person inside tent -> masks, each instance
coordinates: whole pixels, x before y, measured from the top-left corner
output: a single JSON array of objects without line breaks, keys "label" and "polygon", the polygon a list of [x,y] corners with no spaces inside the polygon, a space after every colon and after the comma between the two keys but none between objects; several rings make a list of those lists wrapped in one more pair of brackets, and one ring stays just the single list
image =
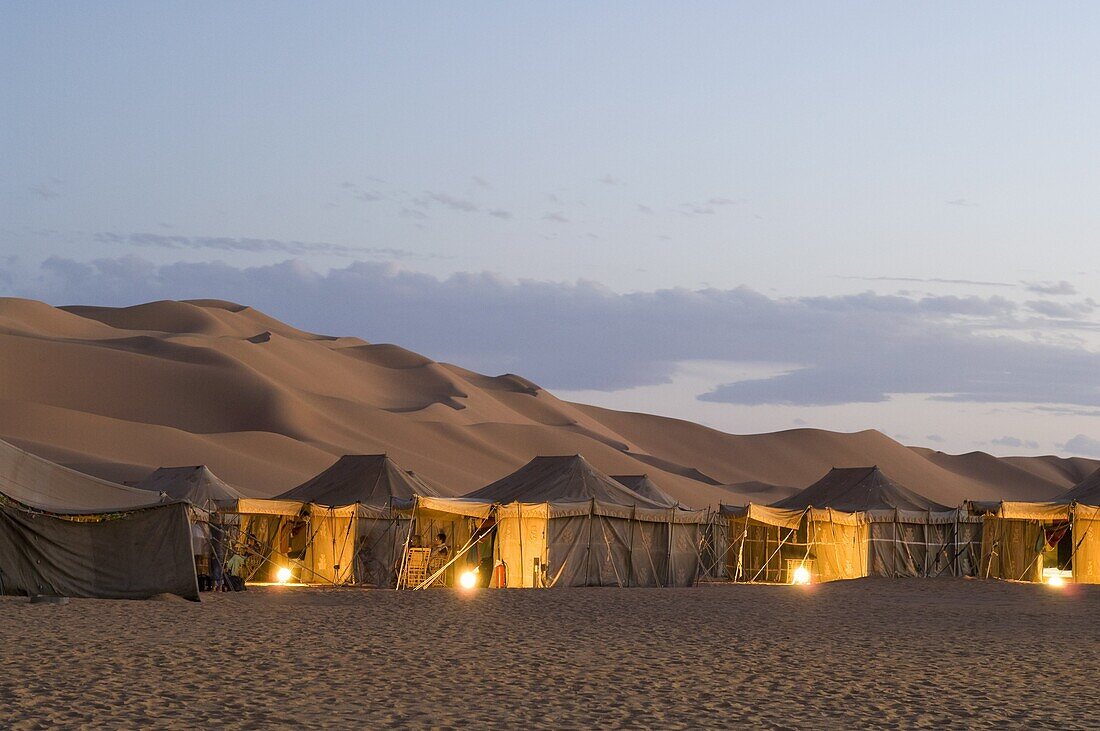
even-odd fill
[{"label": "person inside tent", "polygon": [[437,535],[433,547],[433,555],[445,562],[449,557],[450,549],[447,540],[447,536],[445,532],[441,531]]},{"label": "person inside tent", "polygon": [[[432,545],[429,563],[429,573],[433,574],[446,566],[450,556],[450,548],[448,544],[446,532],[440,531],[436,535]],[[438,581],[443,585],[447,585],[446,578],[442,575]]]}]

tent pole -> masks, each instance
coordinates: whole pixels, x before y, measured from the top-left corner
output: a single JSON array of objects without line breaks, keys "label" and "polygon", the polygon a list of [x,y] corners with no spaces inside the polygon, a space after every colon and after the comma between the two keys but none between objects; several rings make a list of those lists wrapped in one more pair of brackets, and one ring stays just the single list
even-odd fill
[{"label": "tent pole", "polygon": [[634,575],[633,557],[634,535],[636,524],[636,513],[637,505],[633,504],[630,523],[630,538],[628,550],[628,571],[627,586],[634,586],[635,582]]},{"label": "tent pole", "polygon": [[674,579],[672,565],[674,532],[673,525],[673,515],[671,511],[675,509],[670,507],[668,517],[668,540],[666,554],[666,579],[665,583],[666,587],[672,585]]},{"label": "tent pole", "polygon": [[[397,590],[404,588],[406,564],[413,530],[415,523],[420,500],[419,496],[414,494],[413,499],[413,507],[408,529],[403,544],[396,586]],[[392,511],[392,498],[391,500],[391,513]]]},{"label": "tent pole", "polygon": [[588,518],[588,538],[586,552],[586,577],[585,586],[590,586],[591,555],[592,547],[592,520],[594,513],[595,498],[593,497],[590,502],[590,512]]},{"label": "tent pole", "polygon": [[[520,584],[520,588],[524,587],[526,566],[524,559],[524,550],[522,511],[521,503],[516,502],[517,529],[519,536],[519,545],[520,565],[519,570]],[[532,576],[532,587],[534,587],[533,574]]]}]

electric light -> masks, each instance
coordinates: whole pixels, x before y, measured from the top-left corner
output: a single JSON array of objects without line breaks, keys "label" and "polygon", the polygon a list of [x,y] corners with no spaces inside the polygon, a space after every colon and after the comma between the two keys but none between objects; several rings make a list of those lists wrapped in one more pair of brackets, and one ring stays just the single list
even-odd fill
[{"label": "electric light", "polygon": [[804,566],[799,566],[794,570],[792,578],[792,584],[809,584],[811,581],[811,575],[809,570]]},{"label": "electric light", "polygon": [[1051,586],[1057,588],[1064,586],[1064,581],[1061,575],[1056,574],[1052,574],[1048,579],[1047,583]]},{"label": "electric light", "polygon": [[477,582],[477,568],[473,571],[468,571],[461,574],[459,578],[459,584],[464,589],[471,589],[475,587]]},{"label": "electric light", "polygon": [[280,567],[276,572],[276,578],[278,582],[284,584],[290,581],[292,574],[291,570],[287,567]]}]

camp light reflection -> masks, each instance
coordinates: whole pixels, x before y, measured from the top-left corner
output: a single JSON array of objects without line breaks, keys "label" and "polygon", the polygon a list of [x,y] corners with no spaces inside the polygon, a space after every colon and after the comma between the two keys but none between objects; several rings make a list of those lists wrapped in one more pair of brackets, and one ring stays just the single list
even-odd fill
[{"label": "camp light reflection", "polygon": [[475,570],[463,572],[459,578],[459,584],[464,589],[471,589],[476,586],[478,569],[473,569]]},{"label": "camp light reflection", "polygon": [[284,566],[277,569],[276,574],[276,579],[278,583],[285,584],[289,582],[292,577],[292,573],[290,568]]},{"label": "camp light reflection", "polygon": [[799,566],[793,571],[791,583],[797,585],[803,585],[811,583],[811,572],[804,566]]},{"label": "camp light reflection", "polygon": [[1059,588],[1063,587],[1065,583],[1063,577],[1057,574],[1053,574],[1048,578],[1047,583],[1050,587]]}]

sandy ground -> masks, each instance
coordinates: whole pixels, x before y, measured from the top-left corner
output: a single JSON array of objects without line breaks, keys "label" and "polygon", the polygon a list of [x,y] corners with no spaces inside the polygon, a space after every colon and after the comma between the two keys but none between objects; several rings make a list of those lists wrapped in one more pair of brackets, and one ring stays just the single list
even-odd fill
[{"label": "sandy ground", "polygon": [[488,726],[763,727],[1066,728],[1096,726],[1096,680],[1100,670],[1100,587],[1074,587],[1061,592],[1040,586],[969,580],[868,580],[811,587],[718,586],[668,590],[481,591],[468,596],[449,590],[418,592],[257,588],[243,594],[208,596],[201,605],[170,598],[140,602],[76,600],[65,606],[32,605],[24,598],[0,598],[0,726],[22,729],[80,725],[177,727],[390,726],[477,728]]}]

